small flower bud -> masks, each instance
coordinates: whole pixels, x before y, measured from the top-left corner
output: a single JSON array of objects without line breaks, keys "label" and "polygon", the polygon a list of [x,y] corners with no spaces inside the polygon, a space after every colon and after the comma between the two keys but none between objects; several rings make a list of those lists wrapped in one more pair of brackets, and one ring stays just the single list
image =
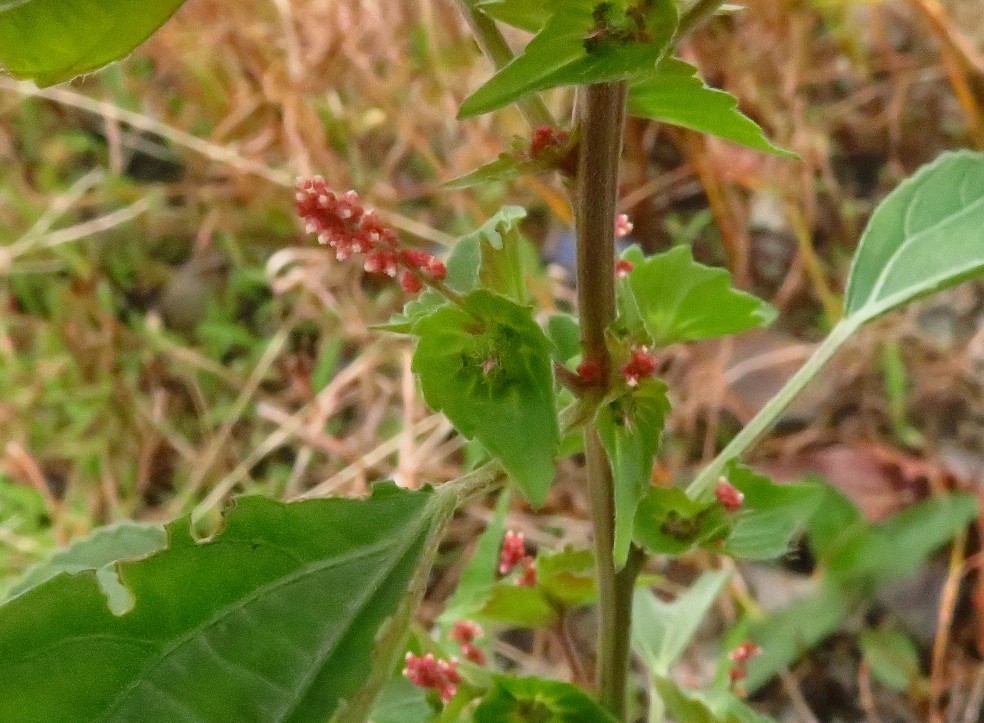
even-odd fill
[{"label": "small flower bud", "polygon": [[725,477],[721,477],[715,489],[715,495],[719,503],[723,506],[730,512],[736,512],[741,509],[744,501],[744,494],[732,485]]},{"label": "small flower bud", "polygon": [[484,635],[484,631],[480,625],[470,620],[460,620],[455,623],[449,635],[450,638],[462,645],[473,642]]},{"label": "small flower bud", "polygon": [[638,347],[633,349],[630,361],[621,367],[621,372],[628,386],[632,387],[636,387],[642,379],[648,378],[655,374],[658,364],[656,357],[645,347]]},{"label": "small flower bud", "polygon": [[616,273],[616,278],[622,279],[627,277],[634,267],[632,263],[626,260],[618,260],[615,267]]},{"label": "small flower bud", "polygon": [[629,235],[633,231],[634,226],[626,214],[617,214],[615,226],[615,238],[623,238]]},{"label": "small flower bud", "polygon": [[601,364],[596,360],[592,359],[588,359],[581,362],[576,371],[580,382],[586,385],[594,384],[601,379]]},{"label": "small flower bud", "polygon": [[525,558],[526,554],[525,549],[525,542],[523,534],[511,531],[507,531],[504,536],[501,549],[498,568],[500,575],[506,575],[521,561]]},{"label": "small flower bud", "polygon": [[422,290],[423,285],[419,278],[409,271],[404,271],[401,277],[401,286],[407,293],[412,294],[418,293]]}]

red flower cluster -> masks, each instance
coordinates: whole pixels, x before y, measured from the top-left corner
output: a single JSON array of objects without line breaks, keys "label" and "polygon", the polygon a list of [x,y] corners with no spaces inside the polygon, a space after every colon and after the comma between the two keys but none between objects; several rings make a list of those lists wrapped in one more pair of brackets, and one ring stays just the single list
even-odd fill
[{"label": "red flower cluster", "polygon": [[533,557],[526,554],[524,537],[522,533],[507,531],[503,539],[499,562],[499,575],[507,575],[518,566],[522,566],[523,571],[516,584],[521,586],[532,587],[537,583],[535,561]]},{"label": "red flower cluster", "polygon": [[552,127],[548,125],[544,125],[535,129],[532,134],[529,150],[529,157],[532,159],[538,159],[543,153],[549,149],[557,149],[567,145],[570,141],[570,135],[568,131]]},{"label": "red flower cluster", "polygon": [[422,289],[421,273],[439,281],[446,277],[447,271],[445,264],[435,256],[419,250],[401,248],[396,233],[384,224],[375,212],[365,210],[357,193],[352,190],[339,196],[330,189],[322,176],[298,180],[296,188],[296,212],[305,224],[306,232],[316,234],[320,243],[334,247],[338,260],[343,260],[354,254],[365,254],[364,269],[370,273],[380,273],[395,277],[402,268],[401,284],[408,293],[416,293]]},{"label": "red flower cluster", "polygon": [[600,380],[602,372],[601,364],[596,360],[592,359],[588,359],[581,362],[578,366],[576,370],[580,382],[585,385],[592,385]]},{"label": "red flower cluster", "polygon": [[461,677],[457,670],[457,660],[453,658],[449,660],[435,658],[433,654],[429,653],[423,656],[417,656],[412,653],[408,652],[405,659],[405,666],[402,673],[416,686],[436,690],[443,702],[448,702],[457,693],[457,686],[461,681]]},{"label": "red flower cluster", "polygon": [[475,645],[474,641],[484,635],[484,632],[480,625],[472,621],[462,620],[455,623],[450,634],[450,638],[459,643],[463,655],[470,661],[479,665],[484,665],[486,661],[486,657],[482,649]]},{"label": "red flower cluster", "polygon": [[725,477],[721,477],[719,480],[715,489],[715,495],[719,503],[723,506],[730,512],[736,512],[742,507],[744,500],[744,494],[732,485]]},{"label": "red flower cluster", "polygon": [[636,387],[642,379],[648,378],[655,374],[658,366],[658,362],[655,356],[645,346],[633,348],[631,358],[629,362],[622,366],[621,371],[623,377],[629,387]]}]

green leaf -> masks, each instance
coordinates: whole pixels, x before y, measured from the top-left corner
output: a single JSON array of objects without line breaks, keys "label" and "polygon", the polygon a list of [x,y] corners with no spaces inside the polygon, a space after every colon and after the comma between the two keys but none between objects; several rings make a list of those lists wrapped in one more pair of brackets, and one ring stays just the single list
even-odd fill
[{"label": "green leaf", "polygon": [[[444,296],[433,289],[426,289],[417,297],[408,301],[401,313],[393,315],[388,322],[370,327],[375,330],[404,334],[411,334],[416,323],[448,303]],[[451,273],[449,266],[449,279]]]},{"label": "green leaf", "polygon": [[[870,526],[846,539],[826,565],[830,572],[848,581],[883,582],[915,572],[925,561],[928,556],[947,543],[976,518],[978,513],[977,500],[973,495],[951,494],[932,498],[907,508],[880,525]],[[904,549],[904,556],[898,553]]]},{"label": "green leaf", "polygon": [[[247,720],[282,721],[323,720],[362,688],[376,660],[382,661],[387,678],[401,653],[406,621],[422,592],[424,579],[414,573],[423,554],[436,554],[435,528],[448,517],[445,501],[431,493],[401,491],[387,484],[365,500],[331,499],[282,504],[259,497],[240,498],[227,516],[225,529],[205,543],[192,539],[188,517],[167,526],[169,547],[147,558],[116,565],[120,579],[137,601],[130,611],[117,617],[108,608],[93,570],[58,576],[0,606],[0,647],[4,652],[4,674],[0,678],[0,720],[67,721],[181,720],[186,721]],[[386,619],[396,615],[396,628],[388,627],[374,651],[374,642]]]},{"label": "green leaf", "polygon": [[62,573],[74,574],[87,570],[102,571],[97,574],[112,610],[122,613],[133,603],[127,590],[120,585],[113,569],[101,570],[115,562],[146,556],[163,548],[167,540],[163,526],[125,521],[97,529],[87,536],[54,553],[51,558],[30,568],[14,583],[9,591],[11,597],[20,595]]},{"label": "green leaf", "polygon": [[549,18],[550,14],[545,0],[480,0],[475,5],[481,11],[494,19],[530,32],[537,32],[541,30]]},{"label": "green leaf", "polygon": [[521,303],[527,303],[529,295],[526,287],[522,245],[526,242],[519,230],[518,223],[527,215],[525,209],[515,206],[505,206],[475,231],[460,238],[448,260],[448,285],[460,293],[468,293],[480,287],[503,295]]},{"label": "green leaf", "polygon": [[554,357],[560,364],[565,364],[581,353],[581,338],[579,320],[570,314],[557,313],[550,316],[547,321],[547,334],[554,346]]},{"label": "green leaf", "polygon": [[40,86],[52,85],[95,70],[128,54],[145,40],[176,12],[185,0],[16,0],[0,4],[0,65],[15,77],[33,80]]},{"label": "green leaf", "polygon": [[734,465],[726,475],[730,483],[745,495],[744,502],[731,532],[726,539],[722,552],[738,558],[747,560],[776,558],[788,552],[791,540],[796,533],[804,529],[825,497],[826,489],[820,484],[795,484],[775,485],[767,478],[743,466]]},{"label": "green leaf", "polygon": [[457,190],[497,182],[502,182],[547,170],[543,168],[543,164],[533,159],[523,158],[511,153],[502,153],[498,158],[470,172],[454,178],[442,185],[449,190]]},{"label": "green leaf", "polygon": [[684,593],[670,603],[662,601],[651,590],[637,589],[634,594],[632,630],[632,646],[653,675],[666,675],[672,666],[685,651],[698,627],[730,577],[730,573],[725,571],[706,572]]},{"label": "green leaf", "polygon": [[695,501],[678,488],[651,488],[640,501],[634,524],[634,541],[654,554],[679,555],[699,545],[721,540],[728,533],[728,523],[722,507],[715,502]]},{"label": "green leaf", "polygon": [[411,366],[419,376],[425,399],[431,407],[444,412],[463,436],[479,440],[517,482],[526,497],[535,505],[542,505],[554,476],[554,457],[560,440],[553,394],[553,377],[550,343],[534,320],[530,309],[483,290],[477,290],[465,297],[464,308],[449,306],[440,309],[416,323],[414,331],[420,338]]},{"label": "green leaf", "polygon": [[497,675],[493,689],[484,697],[474,714],[474,723],[527,723],[533,721],[542,723],[615,723],[615,718],[577,686],[564,682],[535,678],[525,678]]},{"label": "green leaf", "polygon": [[376,701],[369,719],[373,723],[431,723],[434,719],[434,711],[429,704],[425,693],[423,689],[414,685],[404,676],[400,675],[387,683],[382,689]]},{"label": "green leaf", "polygon": [[510,501],[509,490],[504,490],[500,495],[494,515],[477,541],[473,555],[461,573],[457,587],[445,606],[445,610],[440,617],[441,622],[452,623],[460,619],[468,617],[483,606],[490,596],[495,582],[501,545],[506,529],[505,521]]},{"label": "green leaf", "polygon": [[628,110],[631,115],[653,119],[719,137],[754,149],[787,157],[797,157],[793,153],[772,144],[758,125],[739,110],[737,99],[729,93],[709,87],[699,76],[697,68],[675,57],[667,56],[661,60],[653,74],[648,74],[633,81],[629,89]]},{"label": "green leaf", "polygon": [[595,575],[594,555],[590,550],[567,547],[563,550],[554,552],[541,552],[536,560],[537,586],[549,599],[569,608],[581,606],[593,601],[597,596],[597,586]]},{"label": "green leaf", "polygon": [[768,325],[775,317],[775,310],[762,300],[730,286],[730,276],[726,270],[696,263],[688,247],[681,246],[664,253],[648,257],[636,264],[626,279],[627,283],[619,285],[620,303],[626,322],[631,325],[637,316],[653,343],[660,345],[718,337]]},{"label": "green leaf", "polygon": [[874,677],[887,686],[902,692],[907,691],[920,676],[920,666],[918,649],[912,640],[899,630],[867,630],[862,633],[859,640],[860,647]]},{"label": "green leaf", "polygon": [[500,582],[495,585],[489,598],[476,617],[482,620],[512,627],[529,628],[550,627],[557,624],[559,620],[558,610],[538,588],[522,586],[509,582]]},{"label": "green leaf", "polygon": [[550,16],[545,25],[529,43],[523,53],[515,58],[466,100],[459,111],[460,119],[482,114],[504,106],[530,93],[554,87],[597,83],[624,79],[653,68],[663,55],[676,27],[676,6],[672,0],[654,0],[643,10],[645,27],[640,29],[625,11],[627,3],[623,0],[606,3],[607,17],[600,22],[595,16],[600,4],[593,0],[545,0]]},{"label": "green leaf", "polygon": [[599,406],[596,418],[597,431],[609,458],[615,485],[615,518],[614,557],[616,566],[620,569],[626,562],[632,540],[635,515],[642,497],[651,486],[653,461],[658,451],[665,418],[670,410],[670,403],[666,395],[667,387],[662,381],[647,378],[635,389],[612,401],[607,401]]},{"label": "green leaf", "polygon": [[847,615],[849,599],[846,594],[838,585],[825,581],[811,594],[794,602],[777,612],[749,625],[748,636],[762,648],[761,654],[754,657],[748,662],[748,675],[744,682],[747,690],[753,692],[763,685],[778,672],[788,669],[798,658],[838,629]]},{"label": "green leaf", "polygon": [[860,241],[850,273],[845,301],[846,315],[859,324],[916,298],[952,285],[980,272],[984,264],[984,154],[969,152],[945,153],[898,186],[876,209]]},{"label": "green leaf", "polygon": [[706,690],[686,690],[670,679],[658,675],[653,681],[655,691],[674,720],[689,723],[768,723],[773,720],[755,711],[729,691],[714,689]]}]

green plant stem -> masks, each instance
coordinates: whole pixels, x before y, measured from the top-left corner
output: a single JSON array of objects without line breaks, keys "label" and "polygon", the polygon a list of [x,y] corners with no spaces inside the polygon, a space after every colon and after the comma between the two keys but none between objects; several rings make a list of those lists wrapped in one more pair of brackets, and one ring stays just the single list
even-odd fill
[{"label": "green plant stem", "polygon": [[769,429],[798,394],[816,375],[826,363],[861,324],[863,320],[848,318],[838,323],[805,363],[779,391],[696,478],[688,487],[686,491],[691,498],[696,499],[706,495],[713,489],[729,462],[741,456]]},{"label": "green plant stem", "polygon": [[[514,59],[514,53],[492,19],[474,7],[473,0],[458,0],[459,7],[470,28],[481,51],[493,64],[498,71]],[[535,128],[546,125],[551,127],[555,125],[553,117],[538,95],[532,93],[517,101],[517,105],[530,127]]]},{"label": "green plant stem", "polygon": [[[611,361],[606,342],[606,330],[615,317],[615,252],[614,229],[617,210],[619,165],[622,148],[627,90],[625,82],[589,85],[580,89],[578,106],[581,140],[575,189],[575,212],[577,231],[577,290],[584,358],[596,361],[602,368],[601,379],[608,380],[611,373]],[[599,612],[596,677],[600,702],[621,720],[625,715],[629,655],[632,591],[639,564],[628,564],[620,571],[616,569],[613,554],[615,517],[614,481],[609,460],[595,428],[589,424],[585,430],[586,468],[593,520],[599,601]],[[595,404],[599,402],[606,390],[602,388],[596,393]]]}]

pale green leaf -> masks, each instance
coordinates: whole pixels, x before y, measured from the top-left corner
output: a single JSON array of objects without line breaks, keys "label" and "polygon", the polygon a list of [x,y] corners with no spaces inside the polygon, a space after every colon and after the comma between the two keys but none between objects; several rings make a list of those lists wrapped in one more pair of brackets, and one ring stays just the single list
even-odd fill
[{"label": "pale green leaf", "polygon": [[642,497],[651,484],[652,465],[659,449],[664,420],[670,409],[666,385],[657,379],[645,379],[636,388],[613,400],[608,400],[599,406],[596,419],[598,433],[609,458],[615,485],[615,518],[614,559],[618,569],[625,565],[632,540],[635,515]]},{"label": "pale green leaf", "polygon": [[624,322],[631,329],[637,318],[653,343],[660,345],[718,337],[768,325],[775,317],[775,310],[765,302],[730,285],[730,276],[726,270],[696,263],[688,247],[680,246],[667,252],[648,257],[638,262],[618,289]]},{"label": "pale green leaf", "polygon": [[176,12],[185,0],[8,0],[0,3],[0,67],[17,77],[32,80],[43,86],[55,84],[98,69],[128,54],[145,40]]},{"label": "pale green leaf", "polygon": [[559,428],[554,403],[551,344],[532,317],[532,310],[484,290],[477,290],[465,297],[464,308],[447,305],[416,323],[414,333],[420,337],[411,367],[419,376],[425,399],[433,409],[443,411],[464,437],[478,439],[516,481],[527,498],[535,505],[542,505],[554,476],[554,459],[559,443]]},{"label": "pale green leaf", "polygon": [[670,668],[687,649],[697,629],[730,577],[730,573],[725,571],[705,572],[691,587],[672,602],[664,602],[648,589],[637,589],[634,594],[632,632],[632,646],[653,675],[666,675]]},{"label": "pale green leaf", "polygon": [[641,76],[630,84],[628,104],[629,114],[649,118],[719,137],[761,151],[789,157],[797,157],[792,153],[772,144],[758,125],[739,110],[737,99],[729,93],[709,87],[699,76],[697,68],[675,57],[669,56],[661,60],[654,73]]},{"label": "pale green leaf", "polygon": [[480,287],[503,295],[521,303],[528,302],[529,294],[526,286],[524,254],[523,245],[527,243],[520,232],[518,224],[527,214],[524,208],[516,206],[504,206],[478,229],[460,238],[457,242],[448,260],[448,285],[460,293],[467,293]]},{"label": "pale green leaf", "polygon": [[945,153],[898,186],[876,209],[860,241],[850,273],[845,301],[846,316],[858,324],[914,299],[952,285],[984,270],[984,154],[969,152]]},{"label": "pale green leaf", "polygon": [[559,611],[539,588],[533,587],[521,586],[511,582],[499,582],[493,588],[491,594],[481,610],[476,613],[476,617],[482,620],[512,627],[528,628],[551,627],[559,622]]},{"label": "pale green leaf", "polygon": [[594,556],[590,550],[569,547],[555,552],[541,552],[536,559],[537,586],[549,600],[554,601],[566,607],[578,607],[593,601],[597,595]]},{"label": "pale green leaf", "polygon": [[609,30],[600,35],[595,15],[598,4],[595,0],[546,0],[550,18],[520,55],[503,68],[462,104],[458,117],[464,118],[492,111],[531,93],[554,87],[595,83],[626,79],[641,72],[652,70],[663,55],[676,27],[676,7],[673,0],[654,0],[645,14],[645,29],[640,33],[633,19],[626,16],[624,0],[608,3]]},{"label": "pale green leaf", "polygon": [[390,627],[379,637],[384,622],[394,614],[405,625],[407,599],[413,606],[423,590],[415,570],[425,550],[435,554],[434,529],[448,514],[433,494],[405,492],[386,484],[365,500],[331,499],[282,504],[259,497],[239,498],[220,533],[202,544],[192,539],[187,517],[167,526],[169,547],[147,558],[117,564],[120,579],[137,601],[130,611],[117,617],[109,609],[92,570],[54,577],[0,607],[0,647],[4,652],[4,674],[0,678],[0,719],[58,723],[71,720],[129,721],[138,720],[196,721],[245,720],[282,721],[325,720],[343,701],[355,697],[372,673],[374,661],[382,661],[388,678],[405,635]]}]

